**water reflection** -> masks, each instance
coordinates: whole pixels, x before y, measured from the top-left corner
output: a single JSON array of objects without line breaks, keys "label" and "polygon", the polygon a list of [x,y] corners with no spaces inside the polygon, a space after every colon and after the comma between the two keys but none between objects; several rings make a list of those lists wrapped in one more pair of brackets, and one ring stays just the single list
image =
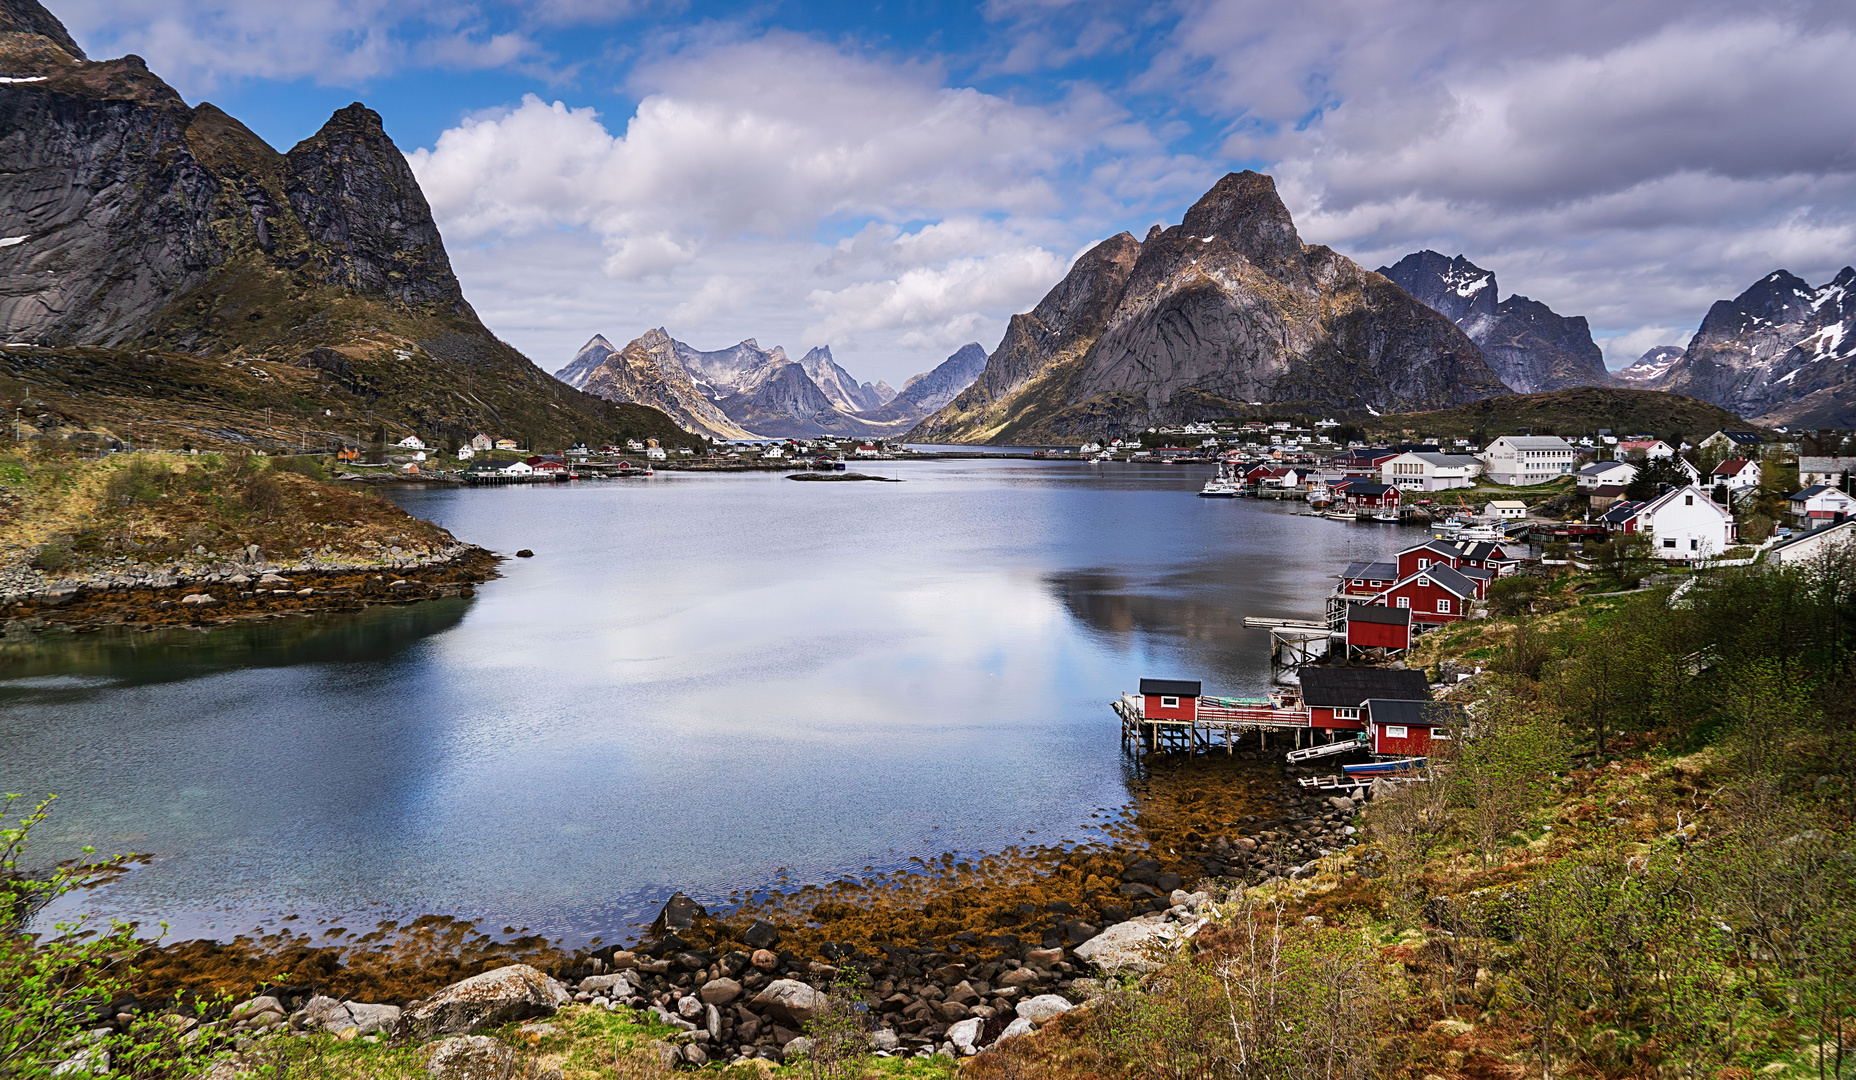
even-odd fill
[{"label": "water reflection", "polygon": [[775,475],[662,474],[648,482],[395,492],[402,506],[492,550],[534,549],[469,602],[449,601],[316,623],[270,622],[192,637],[76,638],[7,654],[0,682],[0,788],[62,794],[45,851],[83,843],[152,853],[152,863],[82,901],[113,915],[174,922],[181,933],[235,933],[282,912],[361,918],[456,913],[574,939],[613,934],[680,886],[710,904],[781,878],[799,883],[1039,839],[1082,839],[1095,807],[1119,807],[1130,797],[1109,700],[1144,674],[1202,677],[1214,692],[1252,692],[1268,683],[1267,635],[1240,626],[1244,614],[1318,615],[1332,564],[1389,552],[1392,533],[1292,515],[1286,507],[1193,498],[1203,478],[1190,470],[995,461],[889,463],[905,484],[795,484]]}]

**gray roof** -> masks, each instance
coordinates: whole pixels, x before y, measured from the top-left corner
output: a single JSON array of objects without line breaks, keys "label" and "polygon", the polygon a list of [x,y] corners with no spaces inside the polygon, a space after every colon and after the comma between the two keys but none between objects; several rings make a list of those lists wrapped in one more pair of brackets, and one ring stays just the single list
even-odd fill
[{"label": "gray roof", "polygon": [[1302,667],[1298,673],[1304,701],[1311,706],[1355,708],[1371,698],[1383,698],[1413,700],[1430,700],[1430,689],[1423,671],[1376,668],[1345,668],[1325,667]]},{"label": "gray roof", "polygon": [[1475,582],[1460,572],[1442,564],[1435,564],[1404,579],[1408,581],[1420,577],[1428,577],[1434,582],[1460,597],[1467,598],[1475,596],[1476,592]]},{"label": "gray roof", "polygon": [[1819,494],[1834,490],[1840,490],[1830,485],[1820,484],[1814,484],[1788,497],[1788,501],[1797,501],[1806,500]]},{"label": "gray roof", "polygon": [[1348,564],[1341,576],[1347,579],[1376,580],[1388,581],[1397,579],[1397,564],[1393,562],[1356,562]]},{"label": "gray roof", "polygon": [[1510,445],[1519,450],[1571,450],[1571,444],[1558,436],[1502,436]]},{"label": "gray roof", "polygon": [[1481,464],[1481,460],[1473,456],[1423,452],[1414,452],[1404,456],[1415,457],[1437,466],[1444,467],[1467,467]]},{"label": "gray roof", "polygon": [[1580,476],[1598,476],[1611,471],[1622,468],[1634,468],[1629,463],[1616,461],[1601,461],[1586,466],[1577,471]]},{"label": "gray roof", "polygon": [[1394,608],[1377,604],[1349,603],[1346,614],[1349,621],[1391,625],[1409,625],[1411,613],[1410,608]]},{"label": "gray roof", "polygon": [[1365,703],[1372,723],[1426,727],[1447,726],[1452,723],[1461,722],[1465,711],[1459,703],[1446,702],[1372,698]]},{"label": "gray roof", "polygon": [[1139,683],[1140,694],[1188,697],[1199,697],[1201,690],[1201,681],[1192,680],[1143,679]]}]

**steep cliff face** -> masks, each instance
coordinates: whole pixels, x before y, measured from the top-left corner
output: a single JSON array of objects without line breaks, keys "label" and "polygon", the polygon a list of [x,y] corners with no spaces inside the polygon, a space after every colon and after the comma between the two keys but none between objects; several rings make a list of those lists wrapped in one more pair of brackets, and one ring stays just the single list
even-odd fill
[{"label": "steep cliff face", "polygon": [[1241,412],[1248,403],[1325,410],[1372,408],[1384,413],[1442,407],[1507,392],[1474,345],[1453,323],[1386,280],[1324,247],[1303,245],[1270,177],[1248,172],[1228,175],[1187,212],[1181,225],[1153,232],[1140,244],[1124,234],[1101,245],[1027,317],[1017,317],[978,383],[911,434],[925,441],[1049,442],[1108,436],[1151,425]]},{"label": "steep cliff face", "polygon": [[759,347],[756,339],[750,338],[726,349],[704,352],[679,341],[674,343],[678,358],[692,378],[712,401],[747,391],[779,366],[790,362],[780,345],[766,351]]},{"label": "steep cliff face", "polygon": [[1428,249],[1405,257],[1392,266],[1377,270],[1427,306],[1451,319],[1480,349],[1487,363],[1509,388],[1518,393],[1544,392],[1581,386],[1615,385],[1584,317],[1562,317],[1546,305],[1517,294],[1499,302],[1496,276],[1459,255],[1453,259]]},{"label": "steep cliff face", "polygon": [[1831,281],[1817,288],[1782,269],[1761,279],[1733,300],[1716,301],[1682,356],[1660,381],[1658,388],[1692,396],[1765,423],[1817,427],[1850,427],[1856,422],[1856,269],[1847,266]]},{"label": "steep cliff face", "polygon": [[609,401],[638,403],[660,410],[688,430],[721,439],[744,440],[759,437],[733,421],[700,391],[679,359],[676,344],[662,328],[651,330],[605,358],[588,372],[581,386],[588,392]]},{"label": "steep cliff face", "polygon": [[[464,298],[423,194],[377,114],[357,103],[336,113],[322,129],[283,155],[210,103],[191,108],[136,57],[90,63],[37,0],[0,0],[0,158],[0,332],[8,342],[108,350],[123,372],[161,353],[281,363],[316,371],[314,384],[281,409],[288,442],[297,446],[356,436],[354,415],[441,442],[481,430],[503,432],[539,445],[610,437],[621,413],[550,378],[482,326]],[[275,424],[281,407],[238,389],[189,403],[135,401],[148,379],[111,385],[109,366],[91,358],[82,368],[81,381],[108,389],[122,416],[174,414],[190,409],[211,417],[212,438],[240,442],[283,441],[246,423],[253,410]]]}]

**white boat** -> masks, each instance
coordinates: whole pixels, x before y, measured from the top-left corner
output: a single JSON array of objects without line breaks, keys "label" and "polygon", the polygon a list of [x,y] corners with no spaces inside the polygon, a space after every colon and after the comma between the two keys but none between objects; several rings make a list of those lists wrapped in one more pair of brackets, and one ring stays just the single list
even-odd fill
[{"label": "white boat", "polygon": [[1217,475],[1206,482],[1199,493],[1199,497],[1236,498],[1242,494],[1242,487],[1237,478],[1232,475],[1224,463],[1220,461]]},{"label": "white boat", "polygon": [[1376,522],[1397,523],[1401,520],[1397,513],[1387,511],[1383,511],[1373,515],[1372,519]]},{"label": "white boat", "polygon": [[1463,527],[1455,532],[1454,539],[1460,541],[1497,541],[1506,539],[1504,532],[1493,524],[1477,524]]}]

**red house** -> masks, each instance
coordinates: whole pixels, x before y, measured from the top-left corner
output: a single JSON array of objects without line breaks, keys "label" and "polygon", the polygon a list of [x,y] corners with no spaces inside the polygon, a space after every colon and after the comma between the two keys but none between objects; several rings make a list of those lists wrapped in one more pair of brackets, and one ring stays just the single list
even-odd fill
[{"label": "red house", "polygon": [[1433,539],[1422,544],[1402,550],[1395,555],[1400,579],[1419,573],[1436,565],[1441,565],[1454,569],[1461,565],[1465,554],[1458,547],[1441,540]]},{"label": "red house", "polygon": [[1360,731],[1364,728],[1363,710],[1367,701],[1375,698],[1429,702],[1430,692],[1424,673],[1420,671],[1373,668],[1324,667],[1301,667],[1299,675],[1304,703],[1309,711],[1311,728]]},{"label": "red house", "polygon": [[1410,649],[1412,630],[1411,610],[1370,604],[1348,603],[1347,607],[1345,635],[1348,650],[1375,648],[1398,650]]},{"label": "red house", "polygon": [[1197,719],[1197,704],[1201,691],[1201,682],[1194,680],[1143,679],[1139,682],[1139,690],[1143,698],[1143,716],[1149,720],[1166,720],[1193,721]]},{"label": "red house", "polygon": [[1398,565],[1393,562],[1357,562],[1348,564],[1341,576],[1340,591],[1350,596],[1369,598],[1375,597],[1399,580]]},{"label": "red house", "polygon": [[1498,576],[1511,572],[1519,563],[1519,558],[1508,554],[1500,544],[1483,541],[1460,546],[1463,556],[1456,569],[1475,568],[1484,569]]},{"label": "red house", "polygon": [[1383,592],[1372,602],[1395,608],[1410,609],[1414,622],[1432,624],[1461,620],[1469,615],[1473,601],[1481,598],[1485,587],[1483,581],[1458,572],[1447,565],[1439,563],[1401,580]]},{"label": "red house", "polygon": [[1348,507],[1359,510],[1381,510],[1398,509],[1401,498],[1400,489],[1382,483],[1361,479],[1346,482],[1344,498]]},{"label": "red house", "polygon": [[1370,699],[1365,704],[1366,721],[1371,743],[1370,752],[1377,756],[1400,757],[1422,757],[1431,754],[1433,740],[1439,738],[1438,729],[1447,730],[1462,723],[1462,707],[1456,703],[1387,699]]}]

